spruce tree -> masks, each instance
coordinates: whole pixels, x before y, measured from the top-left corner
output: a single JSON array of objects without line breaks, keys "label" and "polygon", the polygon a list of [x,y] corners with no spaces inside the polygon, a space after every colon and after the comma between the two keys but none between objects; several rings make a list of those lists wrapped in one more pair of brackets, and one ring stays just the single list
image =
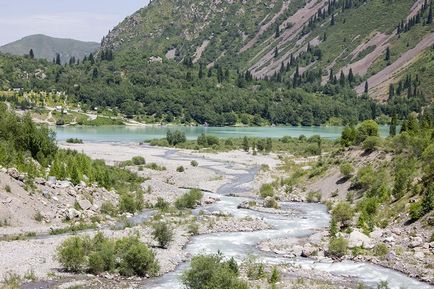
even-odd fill
[{"label": "spruce tree", "polygon": [[389,130],[389,135],[391,136],[395,136],[396,134],[397,119],[396,114],[393,114],[390,125]]},{"label": "spruce tree", "polygon": [[427,24],[429,24],[433,23],[433,14],[432,10],[433,12],[432,1],[429,8],[429,10],[427,20]]},{"label": "spruce tree", "polygon": [[343,72],[344,71],[341,71],[339,81],[339,83],[341,87],[345,86],[345,76]]},{"label": "spruce tree", "polygon": [[351,67],[348,74],[348,81],[350,84],[354,82],[354,77],[353,72]]},{"label": "spruce tree", "polygon": [[368,81],[365,82],[364,93],[367,94],[369,90],[369,88]]},{"label": "spruce tree", "polygon": [[278,56],[278,49],[276,46],[274,53],[274,58],[277,58]]},{"label": "spruce tree", "polygon": [[388,46],[386,49],[385,57],[385,61],[389,62],[390,60],[391,55],[390,54],[390,49]]},{"label": "spruce tree", "polygon": [[280,36],[280,27],[279,22],[276,22],[275,27],[275,38],[279,38]]},{"label": "spruce tree", "polygon": [[32,59],[34,59],[34,54],[33,49],[30,49],[29,53],[29,57]]},{"label": "spruce tree", "polygon": [[61,65],[61,63],[60,54],[58,53],[57,52],[55,62],[57,65]]}]

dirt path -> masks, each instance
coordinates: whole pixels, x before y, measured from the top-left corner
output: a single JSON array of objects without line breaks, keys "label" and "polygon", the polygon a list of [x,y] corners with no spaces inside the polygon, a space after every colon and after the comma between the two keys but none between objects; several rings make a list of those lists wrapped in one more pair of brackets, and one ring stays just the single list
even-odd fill
[{"label": "dirt path", "polygon": [[194,56],[193,63],[196,63],[201,57],[203,53],[209,44],[211,42],[208,40],[204,40],[201,46],[197,47]]},{"label": "dirt path", "polygon": [[[434,32],[424,37],[415,47],[405,52],[394,62],[376,74],[372,76],[367,80],[370,88],[370,94],[378,97],[383,100],[385,96],[385,91],[392,80],[402,71],[412,63],[416,60],[417,56],[434,43]],[[356,87],[356,92],[361,95],[364,91],[364,83],[363,83]]]}]

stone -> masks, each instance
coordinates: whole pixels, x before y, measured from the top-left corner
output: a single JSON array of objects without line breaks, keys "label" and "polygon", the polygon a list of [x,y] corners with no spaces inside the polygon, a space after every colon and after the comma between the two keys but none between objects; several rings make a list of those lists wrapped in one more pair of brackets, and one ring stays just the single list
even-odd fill
[{"label": "stone", "polygon": [[421,237],[417,236],[418,237],[413,237],[409,245],[410,248],[414,248],[419,247],[423,245],[423,241]]},{"label": "stone", "polygon": [[309,243],[308,243],[304,245],[302,251],[301,256],[304,257],[310,257],[313,253],[315,250],[315,248]]},{"label": "stone", "polygon": [[43,190],[42,193],[43,197],[48,198],[46,199],[50,198],[50,192],[47,190]]},{"label": "stone", "polygon": [[81,217],[81,213],[77,210],[73,208],[69,208],[66,212],[66,217],[70,220],[77,219]]},{"label": "stone", "polygon": [[89,200],[80,198],[77,197],[76,200],[80,207],[81,208],[84,210],[87,210],[91,208],[92,206],[91,202]]},{"label": "stone", "polygon": [[425,255],[422,251],[418,251],[414,253],[414,257],[417,259],[422,260],[424,259]]},{"label": "stone", "polygon": [[46,183],[45,179],[43,178],[37,177],[39,178],[35,178],[35,183],[41,185],[45,185]]},{"label": "stone", "polygon": [[395,240],[394,236],[386,236],[388,237],[384,238],[384,242],[391,243],[395,242]]},{"label": "stone", "polygon": [[57,178],[54,176],[49,176],[48,179],[47,183],[50,185],[55,185],[57,182]]},{"label": "stone", "polygon": [[19,173],[19,171],[15,168],[11,168],[7,170],[7,172],[9,175],[11,177],[15,179],[20,181],[24,181],[24,175]]},{"label": "stone", "polygon": [[370,233],[370,237],[376,239],[381,238],[383,235],[383,230],[379,229],[376,229]]},{"label": "stone", "polygon": [[71,187],[71,183],[68,181],[59,181],[58,183],[57,181],[57,186],[60,188],[67,188]]},{"label": "stone", "polygon": [[366,249],[371,249],[375,246],[374,245],[371,239],[371,238],[362,233],[358,231],[354,231],[350,233],[348,240],[348,246],[349,248],[362,247]]},{"label": "stone", "polygon": [[395,261],[397,258],[396,253],[394,251],[390,251],[390,252],[386,254],[385,259],[389,261]]},{"label": "stone", "polygon": [[392,228],[391,231],[393,233],[399,236],[400,235],[402,234],[402,230],[400,228],[394,227],[396,228]]}]

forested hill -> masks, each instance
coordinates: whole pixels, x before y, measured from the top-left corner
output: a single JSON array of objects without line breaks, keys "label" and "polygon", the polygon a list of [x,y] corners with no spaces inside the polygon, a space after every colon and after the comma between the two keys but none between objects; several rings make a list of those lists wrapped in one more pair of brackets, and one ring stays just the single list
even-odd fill
[{"label": "forested hill", "polygon": [[57,54],[59,54],[61,63],[66,63],[73,57],[77,59],[81,59],[90,53],[94,52],[100,47],[99,43],[93,42],[87,42],[70,39],[64,39],[51,37],[41,34],[36,35],[31,35],[0,47],[0,52],[23,56],[29,54],[30,50],[32,50],[35,58],[46,59],[50,61],[56,58]]},{"label": "forested hill", "polygon": [[[68,102],[80,103],[83,110],[98,107],[100,111],[108,108],[140,121],[190,123],[217,125],[233,125],[242,123],[248,125],[283,124],[297,125],[346,124],[373,118],[386,123],[393,114],[404,120],[412,111],[419,112],[424,107],[431,104],[434,92],[434,28],[431,2],[406,0],[384,1],[377,0],[283,1],[197,1],[154,0],[149,5],[128,17],[104,38],[100,50],[82,59],[71,59],[66,66],[33,59],[0,55],[0,87],[4,90],[20,87],[25,91],[43,92],[56,90],[66,92]],[[23,102],[15,101],[17,105],[30,106],[44,105],[41,97],[32,97]]]},{"label": "forested hill", "polygon": [[[158,56],[164,60],[189,61],[208,67],[219,64],[243,71],[249,70],[255,78],[273,77],[284,80],[291,77],[299,66],[299,73],[310,73],[309,78],[320,78],[324,84],[331,74],[339,79],[342,70],[343,75],[353,77],[358,94],[364,93],[364,81],[368,79],[368,88],[373,96],[385,99],[388,95],[389,84],[400,80],[415,60],[426,55],[430,49],[434,49],[434,26],[432,18],[432,3],[427,0],[298,0],[290,1],[280,0],[224,1],[204,0],[154,0],[148,6],[138,11],[112,30],[103,40],[103,47],[128,52],[140,51],[140,55],[149,57]],[[432,96],[433,89],[423,89]]]}]

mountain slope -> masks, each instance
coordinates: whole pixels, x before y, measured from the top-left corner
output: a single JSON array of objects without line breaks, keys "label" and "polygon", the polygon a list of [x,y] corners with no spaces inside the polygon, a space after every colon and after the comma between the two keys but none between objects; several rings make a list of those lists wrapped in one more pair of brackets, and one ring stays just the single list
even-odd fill
[{"label": "mountain slope", "polygon": [[32,49],[36,58],[51,60],[56,57],[56,54],[59,53],[61,58],[61,62],[65,63],[69,61],[71,57],[75,57],[77,59],[81,59],[85,56],[95,51],[99,48],[99,43],[93,42],[86,42],[70,39],[55,38],[40,34],[25,37],[19,40],[0,47],[0,52],[13,54],[14,55],[28,55],[31,48]]},{"label": "mountain slope", "polygon": [[[290,78],[296,69],[296,63],[302,71],[320,71],[324,83],[326,83],[331,70],[338,78],[341,70],[347,77],[350,70],[357,76],[358,92],[363,93],[364,81],[371,77],[369,87],[375,97],[384,100],[384,86],[391,68],[383,71],[389,63],[396,67],[394,71],[403,69],[419,55],[428,49],[434,44],[432,16],[429,22],[429,11],[433,7],[428,0],[297,0],[291,1],[279,0],[267,1],[259,0],[238,2],[229,0],[217,1],[209,0],[203,1],[155,0],[125,20],[111,31],[104,39],[102,43],[103,48],[111,48],[121,53],[132,52],[147,55],[156,55],[168,60],[181,61],[190,58],[208,67],[219,64],[243,71],[249,70],[255,78],[270,78],[282,72],[281,78]],[[388,46],[391,52],[391,58],[386,61],[383,59]],[[406,59],[399,57],[407,52]],[[285,68],[287,73],[282,73]]]}]

